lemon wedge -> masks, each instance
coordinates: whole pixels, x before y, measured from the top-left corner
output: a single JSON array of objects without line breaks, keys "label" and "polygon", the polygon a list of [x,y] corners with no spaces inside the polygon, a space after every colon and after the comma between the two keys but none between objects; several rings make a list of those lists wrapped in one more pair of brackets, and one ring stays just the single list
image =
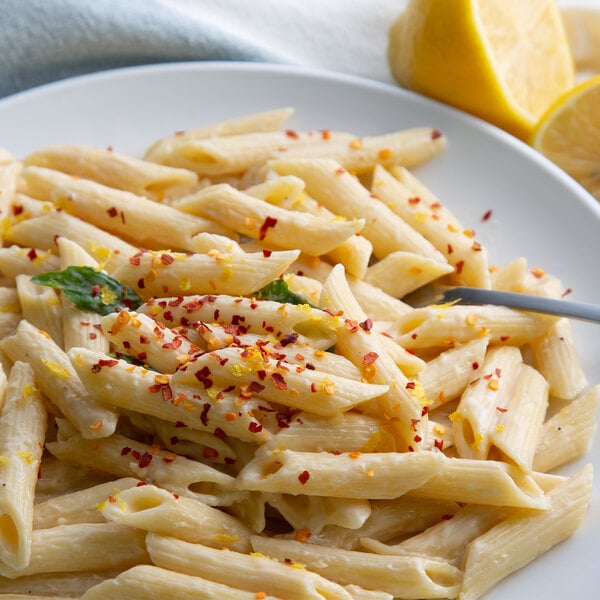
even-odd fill
[{"label": "lemon wedge", "polygon": [[550,107],[540,121],[531,139],[531,145],[555,163],[574,178],[598,200],[600,200],[600,74],[583,82],[561,97]]},{"label": "lemon wedge", "polygon": [[406,9],[393,24],[389,32],[388,59],[392,73],[401,85],[459,108],[495,124],[522,139],[527,140],[541,116],[554,101],[574,85],[575,71],[569,43],[557,4],[553,0],[416,0],[409,0]]}]

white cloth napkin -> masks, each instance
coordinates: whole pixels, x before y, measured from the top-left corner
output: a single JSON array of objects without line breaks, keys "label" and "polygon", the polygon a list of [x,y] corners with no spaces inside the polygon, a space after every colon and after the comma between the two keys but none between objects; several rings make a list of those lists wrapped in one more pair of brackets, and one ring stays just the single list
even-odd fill
[{"label": "white cloth napkin", "polygon": [[[386,56],[388,28],[405,5],[406,0],[1,0],[0,5],[0,97],[42,84],[75,75],[123,66],[162,62],[194,60],[241,60],[294,64],[352,74],[392,83]],[[598,11],[593,13],[572,10],[567,21],[577,59],[584,62],[587,68],[600,70],[600,0],[558,0],[568,13],[571,6],[589,7]]]}]

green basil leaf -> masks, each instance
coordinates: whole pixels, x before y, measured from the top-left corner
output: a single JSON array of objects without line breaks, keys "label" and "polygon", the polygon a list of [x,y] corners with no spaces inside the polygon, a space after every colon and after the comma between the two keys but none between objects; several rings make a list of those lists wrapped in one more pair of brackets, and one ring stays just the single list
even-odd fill
[{"label": "green basil leaf", "polygon": [[34,283],[58,289],[80,309],[92,311],[101,315],[106,315],[121,308],[137,309],[143,302],[137,294],[119,281],[104,273],[88,266],[71,266],[62,271],[48,272],[36,275],[31,279]]},{"label": "green basil leaf", "polygon": [[283,279],[279,278],[268,284],[253,294],[256,299],[267,300],[296,305],[302,305],[307,304],[315,308],[307,299],[302,296],[291,291],[286,283]]}]

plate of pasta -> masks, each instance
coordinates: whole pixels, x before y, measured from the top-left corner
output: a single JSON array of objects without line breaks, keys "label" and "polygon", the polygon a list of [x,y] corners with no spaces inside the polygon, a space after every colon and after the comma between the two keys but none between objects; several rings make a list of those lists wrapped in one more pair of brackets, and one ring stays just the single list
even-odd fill
[{"label": "plate of pasta", "polygon": [[591,324],[501,307],[434,304],[416,308],[406,302],[408,295],[435,284],[473,286],[600,303],[600,207],[577,183],[521,142],[483,122],[399,88],[342,75],[274,65],[226,63],[181,63],[118,69],[55,83],[0,100],[0,208],[3,220],[0,254],[0,481],[0,595],[102,598],[362,599],[474,599],[592,597],[597,588],[594,566],[600,546],[600,488],[592,476],[600,456],[594,437],[600,390],[600,344]]}]

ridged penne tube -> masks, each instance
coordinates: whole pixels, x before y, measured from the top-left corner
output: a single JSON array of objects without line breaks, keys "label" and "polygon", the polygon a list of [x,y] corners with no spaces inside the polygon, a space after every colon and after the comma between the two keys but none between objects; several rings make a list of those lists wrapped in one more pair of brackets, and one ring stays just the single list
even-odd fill
[{"label": "ridged penne tube", "polygon": [[353,173],[362,173],[371,170],[375,165],[380,164],[387,166],[398,164],[411,168],[424,163],[436,156],[446,146],[446,140],[438,130],[426,127],[416,127],[382,135],[358,138],[354,137],[348,140],[333,137],[328,145],[320,145],[312,146],[306,149],[296,146],[290,146],[286,149],[278,148],[274,154],[278,156],[291,157],[330,158],[340,163],[342,167]]},{"label": "ridged penne tube", "polygon": [[116,268],[112,274],[118,280],[130,286],[143,298],[171,296],[175,295],[214,294],[250,295],[280,276],[298,256],[298,250],[276,251],[268,255],[261,253],[244,253],[234,252],[230,254],[211,253],[207,254],[141,250],[130,257],[129,261]]},{"label": "ridged penne tube", "polygon": [[218,184],[204,189],[178,200],[174,205],[177,209],[185,212],[210,218],[231,228],[242,235],[262,241],[266,244],[288,249],[297,249],[315,255],[322,255],[332,250],[361,230],[365,222],[360,219],[345,220],[334,215],[319,217],[306,213],[288,210],[251,196],[226,184]]},{"label": "ridged penne tube", "polygon": [[[111,523],[82,523],[78,524],[62,525],[47,529],[33,530],[32,537],[31,557],[28,566],[19,570],[0,562],[0,576],[14,578],[45,573],[90,571],[95,570],[124,569],[140,563],[148,563],[148,556],[144,543],[144,533],[119,524]],[[53,551],[49,552],[50,547]]]},{"label": "ridged penne tube", "polygon": [[363,538],[360,544],[368,551],[382,555],[415,556],[444,560],[460,568],[465,551],[471,541],[484,533],[499,522],[509,514],[510,509],[476,505],[466,505],[453,514],[451,518],[443,519],[423,532],[408,538],[400,543],[391,545],[380,542],[371,538]]},{"label": "ridged penne tube", "polygon": [[223,503],[230,503],[234,479],[209,466],[114,433],[112,436],[99,440],[89,441],[78,435],[59,441],[47,443],[48,450],[59,459],[102,470],[120,477],[132,477],[144,480],[148,479],[174,493],[191,497],[212,505]]},{"label": "ridged penne tube", "polygon": [[[357,452],[334,454],[327,452],[301,452],[289,450],[274,450],[258,455],[244,467],[238,476],[238,486],[243,489],[271,492],[363,499],[393,499],[423,485],[443,467],[443,454],[431,452],[397,452],[363,453]],[[343,481],[339,478],[338,473],[344,473]]]},{"label": "ridged penne tube", "polygon": [[226,550],[219,550],[198,544],[193,544],[172,538],[148,534],[146,544],[153,563],[158,566],[190,575],[194,575],[256,593],[266,593],[290,600],[352,600],[350,594],[339,585],[330,581],[311,571],[291,566],[255,553],[250,555]]},{"label": "ridged penne tube", "polygon": [[445,561],[422,557],[408,556],[384,556],[371,553],[335,548],[289,540],[252,536],[251,541],[255,551],[282,560],[292,560],[323,576],[342,585],[354,584],[369,589],[377,589],[402,599],[445,598],[455,597],[459,590],[462,579],[462,571]]},{"label": "ridged penne tube", "polygon": [[462,395],[455,412],[450,417],[453,422],[454,440],[459,456],[463,458],[484,459],[488,456],[498,421],[498,417],[501,411],[508,411],[522,364],[522,355],[518,348],[511,346],[500,346],[489,350],[481,367],[481,375],[476,373]]},{"label": "ridged penne tube", "polygon": [[297,132],[289,130],[285,131],[251,132],[225,136],[214,136],[207,138],[190,138],[178,148],[176,154],[170,155],[164,164],[186,168],[206,177],[218,177],[242,174],[248,170],[262,165],[278,150],[299,148],[301,152],[314,151],[314,147],[321,146],[326,149],[332,148],[334,140],[339,139],[343,143],[354,137],[349,134],[333,132],[327,136],[319,132]]},{"label": "ridged penne tube", "polygon": [[225,236],[217,234],[205,232],[201,232],[192,237],[193,251],[202,254],[207,254],[211,251],[215,251],[222,254],[229,254],[235,252],[244,252],[244,251],[237,241]]},{"label": "ridged penne tube", "polygon": [[387,391],[389,386],[366,383],[344,378],[330,373],[322,373],[315,369],[298,368],[269,356],[262,352],[260,346],[256,345],[245,348],[228,347],[203,354],[197,357],[176,373],[173,378],[174,382],[188,383],[203,380],[224,388],[234,385],[242,386],[249,393],[263,399],[323,416],[331,416],[337,413],[346,411]]},{"label": "ridged penne tube", "polygon": [[374,171],[371,189],[393,213],[400,217],[435,246],[455,269],[452,280],[459,284],[485,288],[489,288],[491,284],[486,249],[475,240],[472,230],[465,229],[447,209],[404,167],[393,170],[394,176],[384,168],[378,167]]},{"label": "ridged penne tube", "polygon": [[360,528],[351,530],[337,526],[327,526],[321,532],[313,534],[310,539],[311,543],[316,543],[348,549],[355,549],[359,547],[363,538],[367,538],[384,542],[416,534],[451,516],[459,510],[460,505],[456,502],[426,499],[416,499],[405,495],[392,500],[370,500],[371,512],[368,518]]},{"label": "ridged penne tube", "polygon": [[112,495],[107,501],[106,496],[99,509],[105,518],[134,528],[220,549],[226,547],[239,552],[248,552],[250,548],[249,538],[252,533],[248,526],[238,519],[220,510],[194,499],[175,495],[152,484],[130,488]]},{"label": "ridged penne tube", "polygon": [[[125,571],[113,578],[104,580],[88,590],[81,596],[81,600],[105,600],[109,598],[124,600],[163,600],[170,597],[177,598],[181,600],[212,600],[216,598],[231,600],[256,600],[257,596],[255,593],[237,589],[205,579],[150,565],[139,565]],[[263,600],[279,600],[275,597],[264,595]]]},{"label": "ridged penne tube", "polygon": [[213,432],[219,428],[226,433],[246,441],[265,442],[270,435],[257,418],[261,413],[259,402],[247,397],[243,405],[237,400],[238,393],[231,392],[223,393],[216,385],[211,396],[201,382],[195,379],[195,385],[175,384],[171,375],[159,373],[82,348],[74,348],[67,353],[73,366],[89,392],[108,406],[124,408],[200,430]]},{"label": "ridged penne tube", "polygon": [[[100,329],[100,317],[97,313],[79,308],[63,294],[61,294],[62,312],[62,328],[64,342],[63,346],[66,351],[72,347],[86,347],[101,352],[109,352],[109,343]],[[58,237],[57,242],[60,258],[60,269],[64,270],[70,266],[89,266],[93,268],[99,267],[97,261],[92,257],[79,245],[63,237]]]},{"label": "ridged penne tube", "polygon": [[53,170],[40,167],[26,167],[23,171],[23,176],[27,184],[28,193],[45,200],[51,200],[56,207],[81,218],[134,244],[154,249],[174,247],[184,250],[192,250],[191,238],[196,234],[203,231],[227,235],[232,232],[229,228],[220,226],[207,219],[186,215],[168,205],[164,205],[126,191],[119,190],[88,180],[75,178]]},{"label": "ridged penne tube", "polygon": [[463,585],[459,596],[460,600],[475,600],[499,581],[571,535],[580,525],[588,508],[592,491],[592,468],[589,464],[571,478],[547,493],[552,507],[549,511],[535,513],[525,512],[507,518],[476,539],[469,545],[464,562],[464,576]]},{"label": "ridged penne tube", "polygon": [[254,132],[260,132],[277,131],[292,115],[294,111],[289,107],[243,116],[178,132],[155,141],[146,151],[145,158],[158,163],[179,165],[181,160],[185,160],[185,149],[190,140],[244,134]]},{"label": "ridged penne tube", "polygon": [[573,400],[586,388],[589,382],[583,370],[573,337],[571,323],[566,319],[559,319],[543,337],[533,340],[530,344],[532,350],[534,365],[547,380],[550,386],[550,392],[553,397],[566,400]]},{"label": "ridged penne tube", "polygon": [[443,255],[428,241],[376,198],[373,198],[368,190],[336,161],[331,159],[292,158],[287,155],[269,164],[280,175],[294,175],[305,181],[307,193],[334,213],[350,219],[361,218],[365,221],[361,234],[372,243],[374,255],[380,259],[395,251],[404,250],[445,262]]},{"label": "ridged penne tube", "polygon": [[377,415],[389,420],[404,442],[406,449],[414,450],[419,448],[425,436],[427,418],[425,408],[428,403],[418,382],[410,382],[391,357],[375,331],[371,331],[372,324],[350,291],[341,265],[337,265],[331,272],[323,287],[321,304],[336,313],[342,311],[345,318],[344,327],[339,329],[337,334],[336,351],[350,360],[361,369],[366,380],[378,384],[386,384],[390,387],[387,392],[381,393],[376,400]]},{"label": "ridged penne tube", "polygon": [[513,392],[505,405],[506,411],[497,413],[496,425],[491,431],[492,453],[498,451],[503,459],[514,463],[525,471],[531,470],[536,449],[542,431],[542,427],[548,406],[548,383],[537,370],[527,365],[522,365],[519,371],[513,387]]},{"label": "ridged penne tube", "polygon": [[193,189],[198,181],[197,175],[191,171],[164,166],[110,150],[78,145],[58,145],[48,147],[29,154],[24,159],[24,165],[43,167],[63,172],[70,175],[92,180],[104,185],[127,191],[159,201],[184,195]]},{"label": "ridged penne tube", "polygon": [[287,449],[291,450],[316,452],[329,451],[351,452],[362,451],[367,445],[376,444],[382,438],[380,433],[383,423],[378,419],[357,413],[348,412],[329,417],[314,416],[309,413],[300,413],[294,418],[289,421],[288,426],[282,429],[260,448],[261,453],[265,450],[280,450]]},{"label": "ridged penne tube", "polygon": [[48,573],[19,577],[14,579],[0,578],[0,597],[13,600],[28,598],[33,598],[39,600],[64,600],[68,598],[79,598],[84,592],[108,578],[114,577],[119,574],[119,569],[95,572],[70,572]]},{"label": "ridged penne tube", "polygon": [[101,317],[102,330],[110,342],[123,354],[132,356],[156,370],[165,373],[172,373],[201,351],[199,347],[193,344],[184,336],[143,314],[139,314],[125,309],[117,313],[113,313]]},{"label": "ridged penne tube", "polygon": [[37,382],[42,392],[79,430],[85,438],[96,438],[108,436],[115,430],[118,416],[114,409],[101,405],[86,389],[73,368],[65,352],[44,333],[23,319],[14,334],[0,341],[0,349],[14,361],[27,360],[34,370]]},{"label": "ridged penne tube", "polygon": [[59,258],[48,250],[43,250],[39,248],[12,245],[8,247],[0,248],[0,271],[5,278],[14,281],[19,274],[32,276],[41,273],[49,271],[58,270],[59,266]]},{"label": "ridged penne tube", "polygon": [[[38,247],[55,250],[57,237],[62,236],[78,244],[83,248],[105,269],[110,272],[118,265],[128,260],[138,249],[120,238],[63,211],[53,211],[40,216],[21,221],[11,226],[5,234],[5,239],[23,247],[34,248]],[[52,269],[44,267],[40,272],[57,269],[59,262],[58,257],[55,257],[56,264]]]},{"label": "ridged penne tube", "polygon": [[128,477],[122,478],[95,485],[78,491],[57,496],[36,504],[33,513],[33,529],[46,529],[61,525],[80,523],[105,522],[105,518],[99,510],[99,504],[107,499],[108,495],[113,496],[121,491],[135,486],[140,483],[139,479]]},{"label": "ridged penne tube", "polygon": [[579,458],[586,454],[590,449],[596,428],[596,418],[598,407],[600,403],[600,386],[596,386],[566,405],[544,423],[534,459],[533,468],[537,471],[545,472]]},{"label": "ridged penne tube", "polygon": [[389,295],[400,298],[421,287],[453,271],[451,266],[434,259],[410,252],[396,251],[391,253],[368,268],[363,279],[374,286],[379,288]]},{"label": "ridged penne tube", "polygon": [[507,344],[513,346],[521,346],[544,334],[552,324],[547,318],[500,306],[433,305],[428,307],[415,309],[398,320],[388,331],[401,346],[413,349],[447,349],[457,343],[465,343],[481,337],[489,337],[489,344]]},{"label": "ridged penne tube", "polygon": [[321,372],[334,374],[342,378],[360,380],[362,376],[361,372],[356,366],[343,356],[315,348],[309,339],[296,333],[291,334],[279,340],[270,335],[248,334],[239,333],[235,336],[227,332],[230,328],[211,323],[197,327],[197,330],[206,342],[209,350],[214,350],[228,346],[243,347],[258,345],[267,356],[272,356],[284,362],[312,370],[316,369]]},{"label": "ridged penne tube", "polygon": [[267,494],[266,499],[268,504],[277,510],[292,527],[296,530],[295,535],[303,536],[305,530],[309,530],[311,535],[320,532],[325,526],[339,526],[351,529],[356,529],[362,526],[369,516],[371,511],[369,501],[365,499],[331,498],[327,497],[295,495],[286,494]]},{"label": "ridged penne tube", "polygon": [[[304,193],[304,181],[294,176],[275,176],[271,179],[267,179],[264,183],[248,188],[245,192],[250,195],[261,199],[276,206],[289,210],[308,213],[321,218],[334,218],[335,214]],[[348,273],[359,279],[364,277],[372,252],[372,244],[367,239],[360,235],[353,235],[326,254],[328,259],[334,264],[339,263],[343,264]],[[313,251],[309,250],[310,254],[314,255]]]},{"label": "ridged penne tube", "polygon": [[550,508],[550,501],[531,475],[523,472],[517,466],[498,461],[454,458],[448,458],[439,453],[443,458],[442,464],[436,473],[422,486],[409,492],[414,498],[433,498],[464,503],[497,506],[508,506],[546,510]]},{"label": "ridged penne tube", "polygon": [[294,331],[308,336],[315,347],[319,349],[329,348],[335,341],[335,332],[341,324],[340,319],[324,311],[305,305],[282,304],[274,301],[235,297],[224,294],[210,295],[203,296],[195,295],[151,300],[139,307],[138,312],[147,314],[163,322],[169,326],[188,326],[192,324],[216,322],[225,325],[237,324],[237,330],[240,324],[245,332],[271,334],[279,339]]},{"label": "ridged penne tube", "polygon": [[36,328],[47,333],[59,347],[64,347],[64,341],[62,323],[62,305],[57,293],[52,288],[38,285],[32,282],[30,275],[16,275],[15,283],[23,317]]},{"label": "ridged penne tube", "polygon": [[26,567],[30,559],[32,540],[32,527],[35,488],[44,442],[47,416],[42,397],[35,384],[33,371],[27,363],[17,361],[12,368],[7,382],[4,373],[1,374],[0,393],[4,398],[0,414],[0,479],[2,483],[0,490],[0,559],[15,570]]},{"label": "ridged penne tube", "polygon": [[426,396],[430,400],[429,411],[433,410],[445,403],[454,400],[460,396],[483,364],[489,341],[487,337],[481,337],[463,344],[459,344],[428,361],[425,368],[419,374],[419,380]]}]

